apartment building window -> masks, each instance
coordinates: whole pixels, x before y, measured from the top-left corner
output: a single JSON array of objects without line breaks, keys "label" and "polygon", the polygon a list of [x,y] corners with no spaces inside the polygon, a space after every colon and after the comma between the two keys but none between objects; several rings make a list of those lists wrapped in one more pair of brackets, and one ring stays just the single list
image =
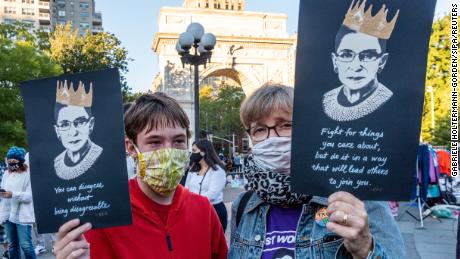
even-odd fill
[{"label": "apartment building window", "polygon": [[34,21],[30,20],[22,20],[23,23],[29,26],[32,26],[36,23]]},{"label": "apartment building window", "polygon": [[80,2],[80,8],[84,8],[85,9],[89,8],[89,3],[85,2]]},{"label": "apartment building window", "polygon": [[34,9],[32,8],[22,8],[22,14],[25,15],[34,15]]},{"label": "apartment building window", "polygon": [[66,15],[65,11],[61,10],[58,11],[58,16],[61,16],[62,17]]},{"label": "apartment building window", "polygon": [[82,22],[81,24],[80,22],[80,28],[83,29],[88,29],[89,27],[89,23]]},{"label": "apartment building window", "polygon": [[22,0],[22,3],[33,4],[34,4],[34,0]]},{"label": "apartment building window", "polygon": [[16,14],[16,10],[15,7],[10,7],[6,6],[5,8],[4,6],[4,13],[7,14]]},{"label": "apartment building window", "polygon": [[58,19],[58,24],[61,25],[66,25],[66,20],[64,19],[60,19],[59,21]]},{"label": "apartment building window", "polygon": [[80,16],[81,18],[85,18],[89,17],[89,13],[87,12],[80,12]]},{"label": "apartment building window", "polygon": [[68,3],[72,6],[74,6],[74,2],[72,1],[71,1]]},{"label": "apartment building window", "polygon": [[14,24],[16,21],[17,20],[11,19],[4,19],[4,23],[7,24]]}]

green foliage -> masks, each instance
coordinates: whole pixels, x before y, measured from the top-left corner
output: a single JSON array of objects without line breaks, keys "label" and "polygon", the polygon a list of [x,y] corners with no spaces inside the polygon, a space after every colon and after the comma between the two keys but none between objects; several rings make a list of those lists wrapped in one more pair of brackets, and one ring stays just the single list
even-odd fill
[{"label": "green foliage", "polygon": [[138,98],[145,93],[139,92],[134,92],[136,93],[128,92],[123,92],[123,101],[124,103],[136,101],[135,100]]},{"label": "green foliage", "polygon": [[434,135],[435,137],[436,138],[432,139],[431,143],[436,146],[444,146],[448,148],[450,148],[450,136],[451,138],[450,131],[450,116],[446,116],[439,118],[439,119],[436,123],[434,131]]},{"label": "green foliage", "polygon": [[239,136],[244,136],[244,128],[243,128],[239,118],[239,108],[245,96],[243,90],[239,87],[225,85],[218,90],[216,96],[213,96],[212,89],[210,86],[203,86],[200,90],[200,128],[219,137],[230,138],[233,133]]},{"label": "green foliage", "polygon": [[[449,71],[450,67],[450,47],[449,40],[450,32],[449,27],[450,19],[450,15],[437,19],[433,24],[429,47],[429,52],[427,65],[426,86],[432,86],[434,91],[433,93],[434,109],[435,129],[431,129],[431,94],[425,91],[425,100],[422,118],[422,130],[421,135],[423,140],[441,145],[446,145],[450,140],[444,136],[450,135],[450,125],[445,125],[445,121],[448,121],[450,114],[450,75]],[[433,133],[435,137],[433,139]]]},{"label": "green foliage", "polygon": [[24,114],[22,100],[19,89],[19,83],[23,81],[62,74],[61,68],[50,60],[46,53],[43,42],[43,38],[40,37],[38,32],[32,32],[30,27],[23,24],[18,23],[13,25],[5,24],[0,24],[0,116],[1,120],[0,125],[0,156],[4,155],[9,147],[13,145],[27,146],[24,125]]},{"label": "green foliage", "polygon": [[128,101],[136,97],[136,94],[131,94],[124,75],[128,70],[127,65],[130,60],[127,56],[127,50],[121,46],[121,42],[112,34],[106,32],[94,34],[88,32],[80,37],[77,31],[72,30],[71,25],[58,26],[54,32],[50,34],[42,31],[34,31],[27,25],[17,23],[12,25],[0,24],[0,116],[1,120],[0,127],[0,156],[4,155],[9,147],[13,145],[26,146],[23,105],[19,89],[19,83],[23,81],[59,75],[63,73],[73,73],[97,70],[108,68],[118,68],[121,73],[123,97]]},{"label": "green foliage", "polygon": [[121,41],[112,33],[104,32],[93,34],[88,30],[83,36],[79,36],[78,30],[73,30],[71,25],[68,24],[64,26],[60,25],[56,27],[54,32],[50,37],[49,41],[50,45],[50,55],[53,61],[61,65],[65,73],[74,73],[98,70],[109,68],[118,68],[121,74],[122,92],[127,96],[130,89],[123,74],[128,73],[128,63],[131,59],[128,58],[127,50],[121,46]]}]

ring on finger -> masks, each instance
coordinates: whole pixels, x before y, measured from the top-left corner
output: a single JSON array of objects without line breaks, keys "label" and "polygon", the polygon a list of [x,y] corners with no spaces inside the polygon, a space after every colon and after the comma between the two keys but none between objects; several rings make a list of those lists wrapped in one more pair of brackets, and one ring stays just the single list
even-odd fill
[{"label": "ring on finger", "polygon": [[348,218],[348,214],[344,214],[342,221],[342,224],[345,225],[347,224]]}]

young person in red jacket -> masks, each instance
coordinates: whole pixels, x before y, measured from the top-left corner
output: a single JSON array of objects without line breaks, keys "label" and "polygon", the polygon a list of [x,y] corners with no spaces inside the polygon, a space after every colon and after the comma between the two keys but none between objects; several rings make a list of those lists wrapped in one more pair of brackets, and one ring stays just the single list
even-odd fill
[{"label": "young person in red jacket", "polygon": [[224,234],[218,216],[207,198],[192,193],[178,184],[188,164],[188,140],[190,136],[189,121],[185,113],[175,100],[161,93],[141,95],[125,114],[126,147],[129,153],[137,158],[139,168],[137,177],[129,181],[133,221],[133,225],[91,230],[91,223],[80,224],[79,219],[72,220],[62,225],[58,233],[58,239],[54,247],[56,258],[94,258],[98,259],[115,258],[211,258],[223,259],[227,257],[227,246]]}]

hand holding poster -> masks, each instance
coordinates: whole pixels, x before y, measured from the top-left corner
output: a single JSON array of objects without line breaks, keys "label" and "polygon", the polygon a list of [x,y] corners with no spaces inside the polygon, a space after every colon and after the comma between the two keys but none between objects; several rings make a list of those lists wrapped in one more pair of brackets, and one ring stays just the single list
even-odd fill
[{"label": "hand holding poster", "polygon": [[415,171],[416,152],[419,138],[429,37],[436,2],[429,0],[415,2],[390,0],[382,1],[313,1],[307,0],[300,3],[298,47],[297,52],[292,167],[294,192],[325,196],[340,190],[347,191],[362,199],[392,200],[407,199],[412,185],[412,176]]},{"label": "hand holding poster", "polygon": [[40,233],[57,232],[58,227],[70,219],[80,218],[82,222],[91,222],[94,228],[131,224],[131,214],[127,180],[127,173],[123,143],[123,130],[121,97],[118,70],[112,69],[103,71],[69,75],[25,82],[20,85],[25,105],[26,121],[30,151],[31,184],[38,229]]}]

